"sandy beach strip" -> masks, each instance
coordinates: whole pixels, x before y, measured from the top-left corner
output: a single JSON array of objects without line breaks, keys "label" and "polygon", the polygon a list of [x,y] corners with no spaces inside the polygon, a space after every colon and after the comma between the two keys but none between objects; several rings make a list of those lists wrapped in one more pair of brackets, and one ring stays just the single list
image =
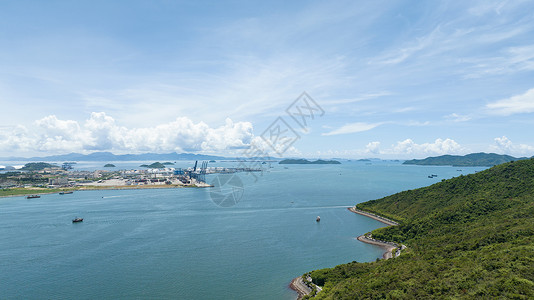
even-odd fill
[{"label": "sandy beach strip", "polygon": [[354,213],[356,213],[361,215],[366,216],[373,219],[383,223],[390,226],[396,226],[400,225],[396,222],[380,216],[370,213],[356,209],[353,207],[349,207],[348,210]]},{"label": "sandy beach strip", "polygon": [[[383,254],[383,259],[388,259],[393,257],[391,251],[397,247],[391,244],[367,238],[365,235],[360,235],[357,239],[362,242],[382,247],[385,251]],[[390,226],[397,226],[400,225],[396,222],[380,216],[374,214],[359,210],[354,207],[349,207],[348,210],[355,213],[371,218],[378,221]]]},{"label": "sandy beach strip", "polygon": [[[385,250],[382,257],[387,260],[393,257],[392,250],[398,247],[388,243],[367,238],[365,235],[361,235],[357,239],[364,243],[375,245],[381,247]],[[306,295],[311,294],[311,289],[303,282],[302,277],[297,277],[292,280],[290,284],[290,288],[298,293],[298,300],[302,299]],[[359,210],[354,207],[348,207],[347,209],[352,212],[368,217],[381,222],[389,226],[397,226],[400,225],[396,222],[386,218],[367,212]]]},{"label": "sandy beach strip", "polygon": [[392,258],[392,250],[398,247],[396,247],[390,244],[374,240],[369,239],[364,235],[360,235],[357,239],[362,242],[382,247],[385,251],[383,254],[383,259],[387,259]]},{"label": "sandy beach strip", "polygon": [[298,293],[298,297],[297,300],[301,299],[305,296],[311,293],[312,291],[303,281],[301,276],[298,277],[293,279],[290,284],[290,288]]}]

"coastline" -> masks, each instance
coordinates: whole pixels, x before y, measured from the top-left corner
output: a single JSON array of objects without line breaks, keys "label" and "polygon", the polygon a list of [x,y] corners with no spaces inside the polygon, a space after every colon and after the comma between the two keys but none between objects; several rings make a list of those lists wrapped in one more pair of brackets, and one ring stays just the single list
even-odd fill
[{"label": "coastline", "polygon": [[289,286],[292,290],[296,291],[298,294],[297,300],[300,300],[305,296],[311,293],[312,291],[303,281],[301,275],[300,277],[294,278],[291,282]]},{"label": "coastline", "polygon": [[34,190],[28,189],[27,193],[23,193],[10,195],[0,195],[0,198],[15,197],[24,197],[30,195],[40,195],[53,194],[58,193],[62,191],[80,191],[113,190],[124,190],[147,189],[162,189],[185,188],[198,188],[213,187],[210,185],[199,186],[195,185],[147,185],[133,186],[129,185],[121,186],[120,185],[114,186],[106,186],[102,185],[98,186],[93,185],[89,186],[85,186],[73,188],[67,188],[53,191],[39,190]]},{"label": "coastline", "polygon": [[59,191],[55,191],[53,192],[41,192],[25,193],[21,194],[5,195],[0,195],[0,198],[19,197],[25,197],[31,195],[43,195],[59,193]]},{"label": "coastline", "polygon": [[[382,258],[386,260],[392,258],[393,258],[392,250],[397,248],[400,246],[389,243],[372,239],[364,235],[357,236],[358,241],[369,244],[381,247],[384,251]],[[292,280],[290,284],[290,288],[298,293],[297,300],[301,299],[312,292],[310,288],[303,282],[302,277],[297,277]],[[398,226],[399,223],[389,219],[367,212],[359,210],[354,207],[348,207],[347,209],[352,212],[365,216],[383,223],[389,226]],[[394,257],[399,256],[400,252],[398,250]]]},{"label": "coastline", "polygon": [[348,210],[354,213],[360,214],[361,215],[366,216],[373,219],[383,223],[390,226],[397,226],[400,224],[396,222],[386,218],[376,215],[375,214],[359,210],[354,207],[349,207]]},{"label": "coastline", "polygon": [[[385,251],[383,254],[383,259],[388,259],[393,257],[392,250],[399,247],[398,245],[391,243],[375,240],[364,235],[360,235],[357,239],[361,242],[382,247]],[[371,213],[356,209],[355,207],[349,207],[348,210],[354,213],[356,213],[373,219],[383,223],[389,226],[398,226],[399,223],[383,217]]]},{"label": "coastline", "polygon": [[397,247],[387,243],[379,241],[369,239],[364,235],[360,235],[362,236],[357,237],[357,240],[361,241],[361,242],[378,246],[384,249],[385,251],[383,254],[382,258],[386,260],[391,258],[393,257],[392,252],[393,249],[397,248]]}]

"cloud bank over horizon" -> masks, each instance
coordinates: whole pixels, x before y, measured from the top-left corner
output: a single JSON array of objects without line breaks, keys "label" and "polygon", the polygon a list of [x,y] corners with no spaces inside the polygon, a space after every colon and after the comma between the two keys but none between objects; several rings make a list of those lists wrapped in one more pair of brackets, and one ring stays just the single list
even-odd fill
[{"label": "cloud bank over horizon", "polygon": [[[75,152],[86,154],[104,151],[122,154],[185,152],[244,157],[251,146],[261,149],[268,155],[277,156],[254,130],[251,122],[234,122],[228,117],[223,125],[212,127],[203,122],[196,123],[186,117],[180,117],[171,122],[161,124],[151,127],[128,128],[117,123],[115,119],[103,112],[94,112],[82,123],[72,120],[63,120],[54,115],[50,115],[33,122],[33,126],[0,127],[0,153],[9,153],[9,156],[44,156],[52,154],[64,154]],[[298,146],[292,146],[283,153],[282,157],[315,157],[330,158],[335,157],[348,158],[377,157],[405,159],[410,158],[419,158],[449,154],[454,155],[462,155],[481,151],[464,146],[450,138],[438,138],[431,142],[419,143],[408,137],[387,146],[383,141],[370,141],[365,147],[351,150],[306,152],[301,151]],[[506,135],[490,140],[481,152],[492,152],[517,156],[532,156],[534,146],[512,142]]]},{"label": "cloud bank over horizon", "polygon": [[253,137],[253,125],[249,122],[234,122],[227,117],[224,125],[213,128],[202,122],[195,123],[187,117],[180,117],[173,121],[152,127],[130,128],[118,125],[114,119],[103,112],[93,112],[83,124],[73,120],[59,120],[54,114],[35,121],[34,126],[28,127],[20,125],[13,128],[0,128],[0,151],[16,155],[22,153],[62,153],[75,152],[88,153],[96,151],[110,151],[118,153],[171,152],[230,153],[234,151],[248,147]]}]

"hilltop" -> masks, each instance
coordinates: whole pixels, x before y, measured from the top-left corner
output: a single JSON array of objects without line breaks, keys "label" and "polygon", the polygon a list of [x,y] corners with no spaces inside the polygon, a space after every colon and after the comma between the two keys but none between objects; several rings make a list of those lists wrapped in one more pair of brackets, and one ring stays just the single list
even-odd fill
[{"label": "hilltop", "polygon": [[403,164],[418,165],[428,165],[447,166],[445,165],[454,166],[485,166],[489,167],[508,162],[513,161],[527,159],[524,157],[520,158],[516,158],[508,155],[501,155],[493,153],[473,153],[464,156],[450,155],[445,155],[434,157],[430,157],[423,159],[414,159],[405,161]]},{"label": "hilltop", "polygon": [[21,170],[30,171],[38,171],[42,170],[46,168],[58,168],[60,167],[56,165],[43,162],[39,162],[35,163],[28,163],[24,165],[25,166],[21,168]]},{"label": "hilltop", "polygon": [[149,165],[145,164],[140,165],[140,167],[156,169],[161,169],[166,168],[165,164],[163,163],[157,162],[155,162]]},{"label": "hilltop", "polygon": [[317,299],[345,299],[368,298],[401,299],[460,298],[464,299],[487,298],[508,298],[525,299],[534,297],[534,158],[499,165],[481,172],[442,181],[431,186],[402,192],[387,197],[358,204],[357,208],[399,221],[399,226],[383,228],[372,231],[373,238],[402,243],[409,246],[399,257],[370,263],[355,262],[330,268],[311,272],[314,283],[324,286]]}]

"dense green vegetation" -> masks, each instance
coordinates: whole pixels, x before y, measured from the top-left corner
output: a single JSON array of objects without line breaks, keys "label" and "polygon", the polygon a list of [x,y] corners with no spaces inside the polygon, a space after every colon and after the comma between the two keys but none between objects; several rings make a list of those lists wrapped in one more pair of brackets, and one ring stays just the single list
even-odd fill
[{"label": "dense green vegetation", "polygon": [[56,165],[43,162],[37,162],[35,163],[28,163],[20,170],[31,171],[38,171],[42,170],[46,168],[58,168],[58,166]]},{"label": "dense green vegetation", "polygon": [[435,157],[430,157],[423,159],[419,159],[407,160],[402,164],[421,165],[432,165],[467,166],[487,166],[489,167],[508,162],[518,160],[522,160],[527,158],[515,158],[511,156],[507,155],[501,155],[493,153],[474,153],[463,156],[450,155],[446,155]]},{"label": "dense green vegetation", "polygon": [[286,159],[281,161],[280,160],[279,164],[342,164],[338,161],[332,160],[321,160],[311,161],[304,159]]},{"label": "dense green vegetation", "polygon": [[530,159],[502,164],[478,173],[445,180],[428,187],[403,192],[380,199],[358,204],[357,208],[380,214],[402,222],[399,226],[376,229],[372,233],[375,238],[405,243],[409,248],[396,258],[369,263],[354,262],[329,269],[312,271],[313,282],[324,286],[324,291],[318,294],[318,299],[355,299],[359,298],[410,299],[428,299],[432,298],[449,299],[499,299],[534,299],[534,159]]},{"label": "dense green vegetation", "polygon": [[163,164],[159,162],[156,162],[149,165],[145,164],[144,164],[139,167],[142,167],[156,169],[156,168],[159,169],[165,168],[167,167]]},{"label": "dense green vegetation", "polygon": [[112,168],[117,167],[113,164],[109,163],[107,164],[105,164],[104,167],[107,168]]}]

